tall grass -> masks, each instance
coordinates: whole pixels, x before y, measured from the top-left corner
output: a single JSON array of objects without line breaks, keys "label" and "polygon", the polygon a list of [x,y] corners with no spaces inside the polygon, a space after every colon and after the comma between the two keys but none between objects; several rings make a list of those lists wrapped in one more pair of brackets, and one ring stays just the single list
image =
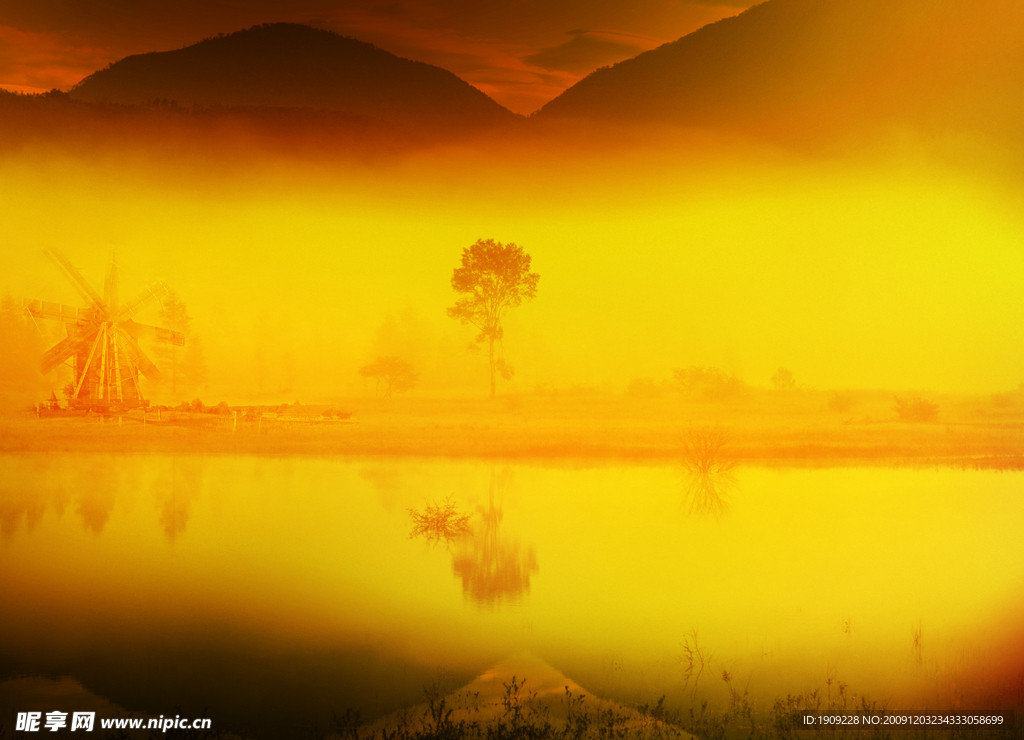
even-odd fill
[{"label": "tall grass", "polygon": [[411,508],[407,510],[413,523],[413,527],[410,533],[409,538],[422,537],[435,544],[442,542],[449,544],[461,537],[473,534],[469,525],[470,515],[461,513],[449,497],[442,503],[428,504],[423,512]]}]

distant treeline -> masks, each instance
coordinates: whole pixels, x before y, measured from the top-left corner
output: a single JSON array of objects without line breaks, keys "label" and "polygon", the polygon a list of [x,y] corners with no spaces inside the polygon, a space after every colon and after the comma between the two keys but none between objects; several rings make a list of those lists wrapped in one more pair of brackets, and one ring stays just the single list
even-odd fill
[{"label": "distant treeline", "polygon": [[42,145],[55,152],[85,153],[123,150],[132,146],[147,149],[246,154],[254,148],[291,154],[316,156],[398,152],[424,145],[435,136],[412,128],[338,112],[308,109],[247,106],[180,106],[176,101],[156,98],[143,105],[83,102],[57,90],[33,96],[0,90],[0,154]]}]

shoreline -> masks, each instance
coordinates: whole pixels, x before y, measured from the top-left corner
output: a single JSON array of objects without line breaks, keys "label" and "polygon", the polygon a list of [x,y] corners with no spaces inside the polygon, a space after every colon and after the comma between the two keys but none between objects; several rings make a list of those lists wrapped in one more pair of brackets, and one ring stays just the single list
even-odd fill
[{"label": "shoreline", "polygon": [[0,418],[0,454],[68,452],[102,454],[228,454],[274,456],[408,457],[463,459],[511,459],[547,462],[653,464],[682,463],[687,457],[688,436],[697,428],[713,428],[723,434],[722,457],[735,464],[775,468],[856,467],[951,467],[982,470],[1024,470],[1024,423],[959,424],[884,422],[824,425],[771,418],[701,419],[690,417],[674,421],[650,418],[527,418],[507,411],[477,416],[420,417],[407,414],[367,413],[345,421],[237,422],[231,417],[182,417],[159,422],[145,421],[135,412],[118,418],[43,417],[25,414]]}]

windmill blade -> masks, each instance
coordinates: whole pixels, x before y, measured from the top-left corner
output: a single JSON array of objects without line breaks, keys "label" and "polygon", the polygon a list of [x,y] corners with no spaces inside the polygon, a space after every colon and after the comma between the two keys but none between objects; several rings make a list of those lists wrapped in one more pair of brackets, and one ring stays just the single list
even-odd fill
[{"label": "windmill blade", "polygon": [[57,264],[84,298],[105,314],[106,308],[102,297],[91,287],[78,270],[71,264],[69,260],[60,253],[54,250],[47,250],[46,252]]},{"label": "windmill blade", "polygon": [[161,374],[156,366],[145,354],[131,335],[118,326],[116,330],[117,339],[120,345],[124,349],[129,362],[133,364],[141,373],[149,379],[155,381],[160,379]]},{"label": "windmill blade", "polygon": [[84,335],[80,334],[69,336],[44,353],[41,362],[40,369],[43,374],[47,374],[53,369],[67,360],[86,347],[95,337],[99,330],[98,326],[94,330]]},{"label": "windmill blade", "polygon": [[25,308],[35,318],[53,319],[67,323],[87,322],[93,319],[94,310],[90,308],[79,308],[53,302],[38,300],[25,301]]},{"label": "windmill blade", "polygon": [[185,342],[185,335],[181,332],[139,323],[132,320],[119,322],[119,327],[123,328],[130,335],[137,340],[143,338],[179,346],[184,346]]},{"label": "windmill blade", "polygon": [[119,349],[122,343],[117,339],[113,344],[113,352],[115,372],[116,391],[119,402],[123,403],[124,399],[123,394],[123,382],[120,359],[120,353]]},{"label": "windmill blade", "polygon": [[86,362],[79,375],[78,381],[75,386],[73,398],[78,399],[83,384],[88,376],[97,348],[101,341],[101,338],[105,335],[105,331],[97,331],[97,335],[87,358]]},{"label": "windmill blade", "polygon": [[159,299],[170,291],[169,287],[161,281],[155,281],[144,291],[138,296],[123,307],[117,314],[117,321],[125,321],[130,319],[143,308],[155,300]]}]

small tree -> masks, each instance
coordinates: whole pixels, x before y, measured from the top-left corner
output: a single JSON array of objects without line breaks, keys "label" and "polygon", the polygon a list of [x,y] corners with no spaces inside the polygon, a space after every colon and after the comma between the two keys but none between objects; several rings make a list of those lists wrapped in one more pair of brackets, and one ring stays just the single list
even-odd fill
[{"label": "small tree", "polygon": [[[162,327],[188,335],[192,320],[184,303],[174,291],[170,291],[162,298],[159,316]],[[160,358],[164,360],[170,381],[171,392],[176,395],[179,385],[179,364],[181,357],[181,351],[179,347],[173,344],[161,344],[157,351]]]},{"label": "small tree", "polygon": [[509,308],[520,305],[524,300],[535,297],[540,275],[530,271],[532,257],[514,243],[504,244],[488,239],[478,241],[462,251],[460,266],[455,268],[451,280],[452,288],[460,295],[455,304],[446,310],[449,316],[476,327],[480,332],[476,339],[477,343],[487,341],[490,373],[490,397],[494,398],[496,391],[496,379],[499,369],[506,378],[511,376],[511,368],[501,359],[495,357],[495,343],[503,338],[502,319]]},{"label": "small tree", "polygon": [[376,379],[377,383],[376,387],[377,393],[383,386],[385,398],[391,398],[393,392],[400,392],[408,390],[414,387],[417,377],[417,373],[410,363],[396,356],[378,357],[375,361],[360,368],[359,372],[362,376]]},{"label": "small tree", "polygon": [[157,363],[162,371],[172,394],[201,392],[206,382],[207,372],[204,349],[201,340],[192,330],[192,318],[186,305],[174,291],[169,291],[161,300],[160,323],[164,328],[183,333],[185,340],[184,347],[168,343],[162,343],[156,346]]},{"label": "small tree", "polygon": [[771,382],[774,389],[780,391],[794,389],[796,384],[795,380],[791,371],[783,367],[779,367],[771,378]]}]

